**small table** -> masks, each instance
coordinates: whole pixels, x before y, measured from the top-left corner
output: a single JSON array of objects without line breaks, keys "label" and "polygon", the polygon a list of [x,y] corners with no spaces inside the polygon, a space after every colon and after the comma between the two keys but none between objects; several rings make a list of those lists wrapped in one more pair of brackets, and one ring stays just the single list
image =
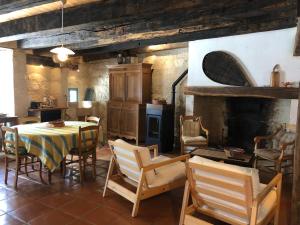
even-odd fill
[{"label": "small table", "polygon": [[243,154],[238,158],[227,157],[224,151],[220,150],[221,149],[210,148],[206,148],[202,147],[204,148],[198,148],[192,152],[191,153],[192,156],[198,156],[210,159],[217,161],[224,161],[225,163],[237,165],[241,166],[252,167],[253,163],[254,155],[252,154]]}]

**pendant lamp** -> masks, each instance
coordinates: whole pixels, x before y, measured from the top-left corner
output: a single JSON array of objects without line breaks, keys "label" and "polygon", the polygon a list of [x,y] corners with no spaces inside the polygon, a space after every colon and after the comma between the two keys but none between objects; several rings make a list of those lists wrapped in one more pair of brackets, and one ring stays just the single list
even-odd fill
[{"label": "pendant lamp", "polygon": [[[69,56],[75,54],[75,52],[68,48],[64,47],[63,42],[60,47],[56,47],[56,48],[50,50],[51,53],[56,54],[57,58],[60,61],[58,62],[63,62],[67,61]],[[64,3],[65,5],[66,1],[61,1],[62,5],[62,10],[61,19],[62,17],[61,26],[61,33],[63,33],[64,29]]]}]

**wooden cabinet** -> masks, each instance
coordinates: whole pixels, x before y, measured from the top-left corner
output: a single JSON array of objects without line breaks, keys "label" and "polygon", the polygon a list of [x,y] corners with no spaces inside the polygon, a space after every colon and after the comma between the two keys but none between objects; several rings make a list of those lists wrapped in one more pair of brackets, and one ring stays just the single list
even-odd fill
[{"label": "wooden cabinet", "polygon": [[116,70],[110,73],[110,100],[117,101],[124,101],[125,99],[125,72],[123,71]]},{"label": "wooden cabinet", "polygon": [[109,66],[109,72],[110,94],[110,101],[121,101],[138,103],[143,104],[151,102],[152,79],[152,75],[151,64],[123,64],[119,65]]},{"label": "wooden cabinet", "polygon": [[107,128],[110,133],[110,135],[114,136],[119,134],[120,132],[120,125],[122,109],[122,102],[109,102],[108,105],[108,118],[107,116],[108,122],[108,128]]},{"label": "wooden cabinet", "polygon": [[108,127],[108,136],[122,137],[130,139],[134,139],[138,142],[144,140],[145,136],[145,115],[146,111],[145,103],[151,102],[152,76],[151,64],[124,64],[120,65],[109,66],[110,100],[108,103]]}]

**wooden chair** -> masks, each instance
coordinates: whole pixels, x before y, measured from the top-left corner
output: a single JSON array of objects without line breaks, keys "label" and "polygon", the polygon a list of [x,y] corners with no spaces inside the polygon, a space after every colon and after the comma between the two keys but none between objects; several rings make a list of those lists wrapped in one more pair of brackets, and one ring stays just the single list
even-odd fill
[{"label": "wooden chair", "polygon": [[[281,192],[282,174],[277,174],[268,185],[260,184],[257,169],[240,167],[213,161],[196,156],[187,162],[187,173],[188,179],[186,182],[180,220],[180,225],[186,225],[203,224],[198,222],[198,218],[194,216],[194,212],[199,212],[213,218],[234,225],[265,225],[270,223],[274,219],[274,224],[278,225]],[[191,194],[193,204],[189,204],[189,198]]]},{"label": "wooden chair", "polygon": [[285,128],[281,126],[272,134],[268,136],[258,136],[254,138],[255,146],[255,152],[254,150],[255,157],[254,166],[256,169],[258,160],[263,159],[274,163],[274,167],[277,172],[281,172],[283,166],[281,165],[284,163],[284,167],[292,167],[293,157],[294,159],[295,140],[295,136],[296,136],[295,132],[289,131],[285,129]]},{"label": "wooden chair", "polygon": [[[70,164],[77,163],[79,164],[80,178],[80,183],[83,183],[83,179],[85,178],[85,171],[87,166],[92,166],[93,168],[93,176],[95,179],[96,175],[96,152],[98,136],[99,128],[98,126],[89,126],[83,128],[79,127],[78,143],[78,147],[70,150],[71,159],[69,161],[66,156],[66,158],[63,162],[63,174],[65,177],[66,166]],[[91,164],[88,164],[87,161],[90,157],[91,159]],[[93,133],[93,135],[88,136],[87,133]],[[74,156],[76,156],[76,158],[74,161]]]},{"label": "wooden chair", "polygon": [[181,150],[181,154],[185,154],[185,149],[187,146],[196,147],[207,146],[208,144],[209,133],[207,129],[204,128],[201,121],[201,117],[191,116],[180,116],[180,132]]},{"label": "wooden chair", "polygon": [[[32,116],[28,116],[26,117],[22,117],[18,118],[18,124],[20,125],[31,124],[36,123],[40,123],[41,121],[39,117]],[[33,160],[38,158],[36,157],[32,157],[31,160],[32,165],[32,169],[34,169],[34,162],[38,162]]]},{"label": "wooden chair", "polygon": [[[111,159],[103,194],[105,198],[108,189],[109,189],[117,193],[133,203],[132,217],[138,216],[137,215],[140,203],[140,201],[171,190],[183,186],[186,180],[185,171],[185,164],[179,161],[185,161],[188,157],[186,155],[174,158],[170,158],[162,156],[157,156],[158,150],[158,146],[144,147],[134,146],[119,139],[115,141],[108,141],[113,155]],[[150,150],[154,150],[154,157],[151,158]],[[118,173],[113,175],[114,168]]]},{"label": "wooden chair", "polygon": [[97,124],[97,125],[99,128],[98,143],[100,143],[100,140],[103,140],[103,131],[100,121],[101,123],[101,119],[99,117],[93,116],[86,116],[85,118],[85,122],[89,122]]},{"label": "wooden chair", "polygon": [[98,125],[100,125],[100,118],[95,116],[86,116],[85,118],[85,122],[90,122],[94,123]]},{"label": "wooden chair", "polygon": [[29,124],[36,123],[40,123],[41,121],[39,117],[29,116],[28,117],[24,117],[18,118],[18,124]]},{"label": "wooden chair", "polygon": [[[5,164],[5,184],[7,184],[8,174],[9,170],[14,170],[15,172],[14,188],[17,189],[18,174],[19,175],[25,174],[28,176],[29,173],[36,172],[32,164],[39,163],[39,170],[38,170],[41,181],[43,182],[42,175],[42,164],[40,160],[35,156],[29,153],[28,153],[26,149],[22,147],[19,147],[19,142],[18,129],[16,128],[11,128],[3,126],[1,128],[2,138],[3,136],[2,142],[2,146],[4,150]],[[28,165],[32,165],[33,170],[28,172],[27,167]],[[28,162],[28,159],[32,159],[36,157],[36,161],[31,160],[31,162]],[[23,166],[26,172],[22,172],[21,169]],[[10,165],[13,161],[13,165],[11,168]]]}]

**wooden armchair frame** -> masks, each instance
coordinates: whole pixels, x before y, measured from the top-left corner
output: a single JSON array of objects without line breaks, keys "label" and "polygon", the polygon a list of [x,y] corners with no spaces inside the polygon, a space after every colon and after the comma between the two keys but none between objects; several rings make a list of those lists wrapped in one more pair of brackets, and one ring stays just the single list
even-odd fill
[{"label": "wooden armchair frame", "polygon": [[[205,223],[199,222],[200,220],[192,215],[196,211],[233,225],[241,225],[245,224],[215,213],[211,208],[222,210],[235,215],[249,219],[249,225],[267,225],[274,217],[274,225],[279,225],[279,213],[282,178],[282,174],[278,173],[262,191],[258,194],[256,198],[253,198],[252,183],[251,176],[241,174],[198,164],[189,162],[187,165],[187,175],[188,179],[186,182],[179,225],[184,225],[207,224]],[[270,211],[258,224],[257,222],[259,206],[266,197],[272,190],[276,190],[277,198],[275,206]],[[210,190],[202,190],[195,185],[196,181],[201,181],[210,184],[215,185],[234,191],[236,191],[245,195],[245,199],[244,201],[240,199]],[[244,187],[228,183],[225,180],[223,181],[205,177],[196,174],[192,172],[192,169],[200,169],[207,172],[210,172],[233,178],[243,179],[246,182]],[[216,198],[235,203],[245,207],[247,207],[247,212],[243,213],[230,207],[226,207],[213,202],[212,200],[204,200],[199,197],[198,193],[207,194]],[[191,195],[193,204],[189,205],[189,201]],[[200,208],[204,204],[210,207],[208,208]]]},{"label": "wooden armchair frame", "polygon": [[[201,117],[197,116],[182,116],[181,114],[180,119],[180,134],[181,150],[181,154],[184,154],[186,145],[187,146],[198,147],[203,146],[207,146],[208,144],[209,136],[209,132],[202,124]],[[196,144],[191,143],[185,144],[182,138],[183,136],[184,130],[183,132],[184,126],[184,122],[187,120],[192,120],[199,123],[199,133],[201,130],[205,133],[206,137],[206,141],[204,144],[194,143]],[[201,134],[200,132],[199,135]]]},{"label": "wooden armchair frame", "polygon": [[[293,160],[293,155],[285,155],[285,151],[289,145],[290,146],[295,145],[295,140],[293,141],[280,143],[279,149],[277,149],[281,152],[279,158],[275,160],[272,160],[268,158],[265,158],[259,155],[255,155],[254,166],[255,169],[257,166],[257,162],[259,158],[263,158],[267,160],[272,161],[275,163],[275,169],[277,172],[281,172],[283,162],[289,160]],[[258,136],[254,138],[255,148],[256,149],[258,149],[261,144],[262,141],[271,141],[278,133],[284,129],[283,127],[279,127],[273,134],[266,136]],[[268,151],[268,149],[265,150]]]},{"label": "wooden armchair frame", "polygon": [[[184,186],[186,179],[182,179],[176,180],[174,182],[160,186],[154,187],[149,187],[146,175],[147,172],[158,168],[164,166],[177,162],[182,161],[186,161],[189,157],[188,155],[184,155],[164,161],[146,166],[143,166],[140,154],[139,154],[138,150],[134,150],[134,154],[139,168],[137,172],[140,172],[139,180],[136,182],[127,177],[122,173],[118,162],[117,157],[113,149],[116,143],[112,141],[109,141],[109,145],[113,156],[112,157],[110,163],[106,181],[104,190],[103,197],[105,197],[108,189],[112,190],[125,198],[134,204],[132,212],[132,217],[137,217],[140,201],[160,194],[171,190],[180,187]],[[158,145],[147,147],[154,152],[154,156],[156,158],[158,150]],[[136,189],[135,191],[122,185],[117,182],[120,181],[125,182]],[[121,143],[116,144],[126,149],[127,146]],[[114,168],[117,173],[113,175]]]}]

